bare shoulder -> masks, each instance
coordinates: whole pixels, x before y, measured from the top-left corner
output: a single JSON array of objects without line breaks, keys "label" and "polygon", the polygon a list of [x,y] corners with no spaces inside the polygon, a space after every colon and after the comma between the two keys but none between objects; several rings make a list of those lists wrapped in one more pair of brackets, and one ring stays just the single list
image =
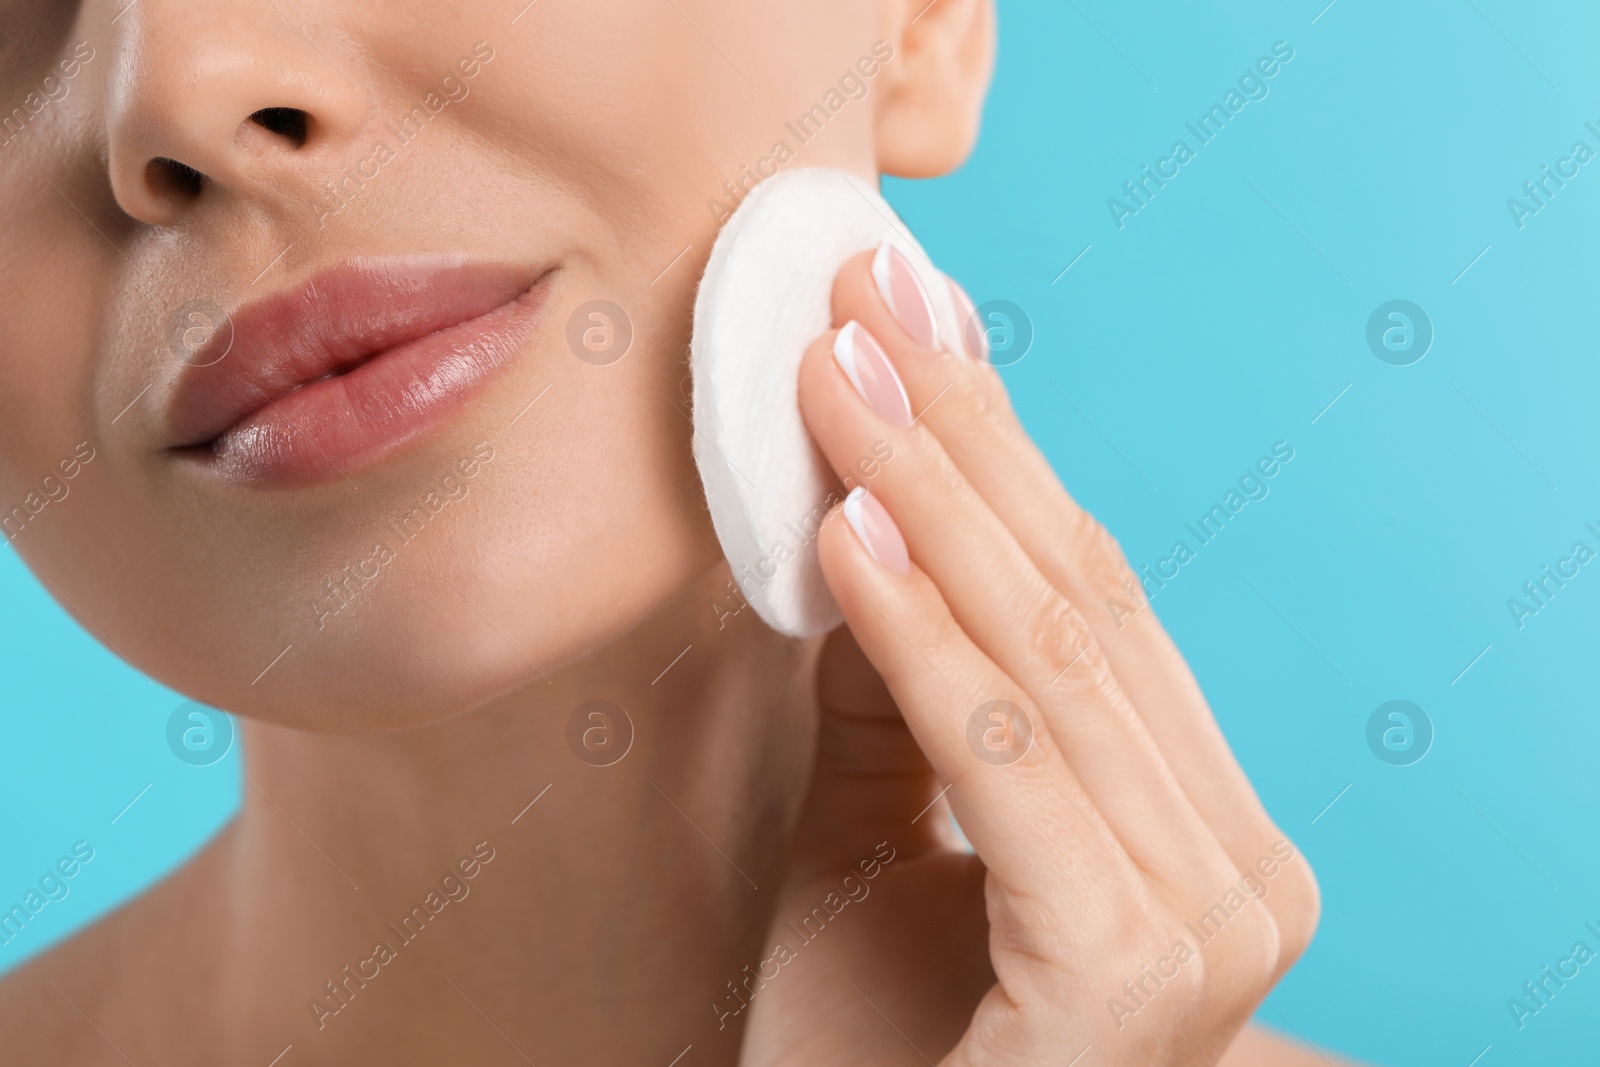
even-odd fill
[{"label": "bare shoulder", "polygon": [[119,928],[134,905],[129,905],[38,956],[0,979],[0,1045],[15,1052],[18,1062],[33,1064],[83,1064],[87,1067],[124,1062],[118,1051],[98,1030],[93,1020],[103,1016],[106,1003],[116,1000]]},{"label": "bare shoulder", "polygon": [[216,858],[218,838],[197,857],[142,894],[0,979],[0,1048],[7,1049],[6,1061],[42,1065],[125,1066],[162,1023],[162,1007],[169,1004],[176,963],[193,947],[194,937],[207,938],[216,916],[195,905]]},{"label": "bare shoulder", "polygon": [[1242,1033],[1220,1063],[1218,1067],[1359,1067],[1354,1061],[1334,1056],[1298,1042],[1289,1040],[1260,1027],[1251,1026]]},{"label": "bare shoulder", "polygon": [[102,1041],[99,1045],[110,1058],[97,1052],[90,1041],[96,1034],[50,984],[44,963],[53,953],[49,953],[0,979],[0,1043],[15,1054],[18,1062],[48,1064],[82,1063],[89,1067],[114,1063],[117,1053]]}]

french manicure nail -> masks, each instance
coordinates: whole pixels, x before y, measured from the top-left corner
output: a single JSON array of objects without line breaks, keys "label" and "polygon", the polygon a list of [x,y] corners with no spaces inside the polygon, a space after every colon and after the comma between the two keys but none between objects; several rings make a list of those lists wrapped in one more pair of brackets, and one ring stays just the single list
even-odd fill
[{"label": "french manicure nail", "polygon": [[836,361],[858,393],[878,417],[893,426],[901,428],[909,427],[913,421],[908,398],[902,383],[883,350],[869,333],[853,319],[838,332],[832,350]]},{"label": "french manicure nail", "polygon": [[954,279],[947,276],[947,281],[958,315],[963,340],[966,352],[974,360],[980,362],[988,362],[987,337],[977,316],[976,308],[965,291]]},{"label": "french manicure nail", "polygon": [[897,526],[883,505],[862,486],[857,486],[848,495],[843,504],[843,511],[845,518],[873,559],[888,570],[901,575],[909,573],[910,565],[906,544]]},{"label": "french manicure nail", "polygon": [[890,241],[886,239],[878,248],[873,260],[871,271],[878,291],[902,327],[917,344],[927,349],[937,349],[939,345],[936,319],[930,298],[908,256]]}]

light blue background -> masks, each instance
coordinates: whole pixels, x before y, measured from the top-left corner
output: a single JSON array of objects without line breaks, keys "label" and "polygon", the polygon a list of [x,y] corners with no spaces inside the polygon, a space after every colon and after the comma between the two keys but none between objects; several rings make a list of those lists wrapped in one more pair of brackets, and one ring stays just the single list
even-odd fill
[{"label": "light blue background", "polygon": [[[1154,561],[1276,441],[1292,443],[1296,457],[1154,601],[1196,670],[1232,743],[1277,819],[1316,864],[1326,900],[1318,941],[1261,1012],[1263,1021],[1379,1064],[1486,1066],[1592,1061],[1600,1029],[1600,963],[1590,965],[1519,1033],[1505,1001],[1568,949],[1600,915],[1597,677],[1600,563],[1591,564],[1519,632],[1505,602],[1580,537],[1600,549],[1582,523],[1600,519],[1594,253],[1600,221],[1600,160],[1589,165],[1519,232],[1505,201],[1580,138],[1600,149],[1583,122],[1600,119],[1600,10],[1590,3],[1442,0],[1165,4],[1085,0],[1002,0],[1002,51],[982,144],[960,173],[932,183],[889,182],[889,193],[937,259],[982,300],[1008,298],[1027,310],[1038,333],[1033,352],[1006,372],[1021,412],[1071,489],[1115,531],[1136,566]],[[211,768],[186,767],[168,753],[162,731],[179,698],[119,663],[70,622],[7,551],[0,559],[4,843],[0,897],[17,896],[76,839],[89,839],[98,855],[0,958],[2,970],[68,933],[169,871],[231,815],[240,785],[237,752]],[[1120,231],[1105,203],[1184,131],[1279,39],[1296,50],[1270,86]],[[1422,304],[1437,329],[1431,353],[1410,368],[1382,364],[1364,343],[1368,314],[1392,297]],[[1393,697],[1420,703],[1437,729],[1431,753],[1410,768],[1382,764],[1365,745],[1368,714]]]}]

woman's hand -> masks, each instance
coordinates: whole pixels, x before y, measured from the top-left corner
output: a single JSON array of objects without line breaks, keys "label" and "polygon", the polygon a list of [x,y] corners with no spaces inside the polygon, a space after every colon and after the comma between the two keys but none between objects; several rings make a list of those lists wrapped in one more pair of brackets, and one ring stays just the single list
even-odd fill
[{"label": "woman's hand", "polygon": [[[1318,890],[1306,861],[1269,819],[1222,737],[1188,668],[1146,604],[1140,585],[1107,532],[1068,496],[1013,414],[999,376],[958,337],[931,347],[932,320],[911,272],[888,255],[890,307],[865,253],[842,268],[833,293],[834,329],[810,347],[801,370],[801,404],[813,436],[845,485],[865,487],[832,512],[818,539],[823,569],[848,623],[825,647],[818,681],[824,726],[792,878],[771,937],[790,949],[782,960],[763,961],[749,1004],[746,1062],[992,1065],[1216,1064],[1268,992],[1308,944],[1318,917]],[[977,856],[952,841],[946,802]]]}]

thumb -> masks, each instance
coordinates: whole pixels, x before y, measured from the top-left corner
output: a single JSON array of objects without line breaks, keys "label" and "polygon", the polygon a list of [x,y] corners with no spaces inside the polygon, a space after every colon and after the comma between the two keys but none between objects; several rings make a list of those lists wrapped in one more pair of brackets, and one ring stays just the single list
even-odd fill
[{"label": "thumb", "polygon": [[853,865],[860,852],[886,839],[909,853],[950,846],[943,803],[928,807],[942,788],[905,723],[889,691],[846,626],[830,633],[819,658],[817,684],[820,715],[816,765],[799,840],[819,866],[835,861]]}]

